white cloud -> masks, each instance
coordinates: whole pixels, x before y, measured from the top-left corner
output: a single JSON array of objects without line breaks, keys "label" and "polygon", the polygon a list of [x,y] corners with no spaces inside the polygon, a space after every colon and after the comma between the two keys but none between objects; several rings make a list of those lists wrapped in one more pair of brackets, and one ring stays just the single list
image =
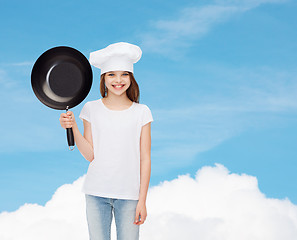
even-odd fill
[{"label": "white cloud", "polygon": [[[150,217],[148,219],[149,224],[144,227],[145,233],[148,234],[146,239],[213,239],[227,240],[244,239],[248,240],[267,239],[273,240],[282,239],[294,239],[297,233],[297,207],[287,199],[282,200],[266,198],[259,190],[256,178],[245,174],[239,175],[234,173],[230,174],[224,166],[220,165],[216,165],[216,167],[204,167],[197,172],[195,180],[188,175],[179,176],[178,179],[164,183],[150,189],[150,193],[148,198],[151,208],[149,208]],[[161,234],[155,237],[155,233]]]},{"label": "white cloud", "polygon": [[2,212],[0,215],[0,239],[5,240],[14,240],[55,239],[84,239],[87,233],[87,229],[85,224],[84,207],[84,200],[79,188],[83,180],[82,176],[72,184],[66,184],[57,189],[51,200],[46,203],[44,207],[37,204],[26,204],[22,206],[14,212]]},{"label": "white cloud", "polygon": [[[265,239],[274,240],[291,240],[296,239],[297,231],[297,206],[293,204],[287,199],[277,199],[267,198],[259,189],[256,177],[243,174],[230,173],[224,166],[218,164],[214,167],[206,166],[198,170],[194,179],[189,174],[182,175],[171,181],[165,181],[156,186],[149,188],[147,199],[147,209],[148,215],[145,223],[140,226],[140,240],[178,240],[182,239],[195,240],[235,240],[239,239],[248,240],[261,240]],[[0,240],[33,240],[42,238],[43,240],[52,239],[66,239],[79,240],[88,239],[87,224],[85,214],[85,201],[83,195],[80,191],[84,175],[72,184],[67,184],[60,187],[49,202],[42,206],[35,204],[25,204],[14,212],[1,212],[0,217]],[[112,228],[112,239],[116,239],[115,225],[113,217]]]},{"label": "white cloud", "polygon": [[22,62],[7,63],[3,63],[0,65],[5,66],[15,66],[24,67],[22,66],[28,67],[26,66],[32,67],[34,63],[33,61],[24,61]]},{"label": "white cloud", "polygon": [[192,41],[200,38],[206,34],[216,25],[229,19],[237,14],[239,14],[257,7],[262,4],[269,3],[282,3],[286,0],[245,0],[241,1],[237,0],[217,0],[210,4],[191,7],[186,7],[180,10],[180,13],[172,20],[162,20],[150,21],[151,29],[139,35],[142,40],[141,46],[146,51],[150,51],[165,55],[173,59],[178,59],[178,57],[181,53],[180,48],[190,46]]},{"label": "white cloud", "polygon": [[[0,92],[4,91],[2,92],[8,91],[6,90],[12,88],[10,87],[15,87],[16,85],[17,84],[13,81],[11,79],[4,69],[1,69],[0,67],[0,86],[2,91]],[[5,91],[2,90],[4,87]]]}]

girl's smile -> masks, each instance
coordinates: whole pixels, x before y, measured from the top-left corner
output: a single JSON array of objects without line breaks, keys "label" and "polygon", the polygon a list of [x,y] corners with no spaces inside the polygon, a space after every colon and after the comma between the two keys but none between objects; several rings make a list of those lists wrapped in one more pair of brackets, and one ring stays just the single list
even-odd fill
[{"label": "girl's smile", "polygon": [[111,85],[116,89],[121,89],[126,85],[124,84],[120,85]]}]

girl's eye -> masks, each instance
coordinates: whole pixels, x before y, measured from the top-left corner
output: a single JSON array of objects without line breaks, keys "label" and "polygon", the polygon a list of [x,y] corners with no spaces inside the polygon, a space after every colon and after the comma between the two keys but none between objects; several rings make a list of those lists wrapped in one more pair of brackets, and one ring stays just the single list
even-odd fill
[{"label": "girl's eye", "polygon": [[113,76],[115,74],[108,74],[108,76]]},{"label": "girl's eye", "polygon": [[130,75],[127,73],[122,74],[125,76],[126,76]]}]

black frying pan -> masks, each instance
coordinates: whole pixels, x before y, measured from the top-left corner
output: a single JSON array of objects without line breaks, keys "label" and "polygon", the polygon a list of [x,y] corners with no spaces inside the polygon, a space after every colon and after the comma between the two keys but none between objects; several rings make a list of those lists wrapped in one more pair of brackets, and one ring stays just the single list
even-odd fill
[{"label": "black frying pan", "polygon": [[[80,103],[86,98],[91,88],[93,75],[91,67],[85,56],[77,50],[73,48],[64,46],[58,46],[50,49],[43,53],[36,61],[32,69],[31,76],[31,84],[34,92],[37,97],[42,103],[51,108],[59,110],[66,110],[66,112]],[[75,146],[72,128],[67,128],[67,137],[69,149],[73,150]],[[73,145],[73,149],[69,147]]]}]

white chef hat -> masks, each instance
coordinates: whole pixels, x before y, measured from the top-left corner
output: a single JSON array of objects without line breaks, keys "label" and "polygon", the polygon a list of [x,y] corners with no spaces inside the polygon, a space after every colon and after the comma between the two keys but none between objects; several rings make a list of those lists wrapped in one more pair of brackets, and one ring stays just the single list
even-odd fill
[{"label": "white chef hat", "polygon": [[133,73],[133,64],[137,62],[141,57],[142,53],[141,48],[137,46],[126,42],[119,42],[117,43],[111,44],[105,48],[92,52],[90,54],[89,62],[94,66],[101,69],[101,74],[111,71],[128,71]]}]

